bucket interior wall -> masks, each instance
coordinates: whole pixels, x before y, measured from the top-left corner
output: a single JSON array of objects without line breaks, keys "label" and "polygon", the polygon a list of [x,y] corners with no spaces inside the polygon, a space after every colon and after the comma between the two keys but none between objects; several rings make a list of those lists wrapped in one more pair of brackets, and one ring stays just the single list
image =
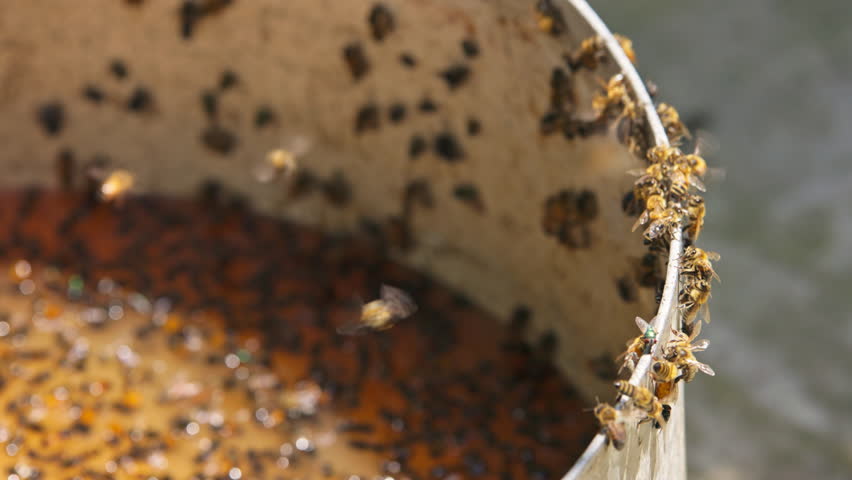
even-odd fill
[{"label": "bucket interior wall", "polygon": [[[607,129],[592,128],[591,92],[614,71],[608,65],[595,72],[569,73],[564,57],[592,32],[565,7],[565,30],[556,35],[539,29],[532,2],[384,1],[392,22],[380,29],[370,20],[376,1],[207,2],[218,7],[188,17],[176,2],[130,2],[5,0],[0,8],[0,135],[3,188],[35,184],[54,187],[57,153],[68,148],[81,160],[101,155],[136,174],[141,191],[193,196],[205,181],[215,180],[246,197],[257,211],[336,231],[355,231],[370,223],[381,229],[409,232],[411,245],[396,245],[394,256],[460,291],[505,321],[520,304],[532,310],[531,337],[553,330],[558,339],[557,364],[588,399],[612,396],[613,358],[624,349],[624,340],[636,335],[633,316],[653,316],[655,287],[642,283],[641,262],[647,250],[621,205],[634,180],[625,172],[643,165]],[[295,135],[309,139],[311,147],[299,161],[299,169],[325,186],[296,196],[285,182],[259,183],[254,169],[269,150],[282,147]],[[557,68],[568,74],[571,100],[562,105],[589,123],[572,135],[542,134],[542,119],[554,104],[552,79]],[[223,72],[236,73],[236,84],[220,92],[215,116],[204,111],[203,94],[219,88]],[[580,211],[548,234],[556,203],[564,200]],[[61,108],[60,121],[48,126],[40,114],[46,106]],[[412,189],[430,194],[431,202],[409,201]],[[83,91],[94,86],[104,97],[95,103]],[[115,74],[117,60],[128,70],[125,79]],[[134,106],[142,91],[148,100]]]}]

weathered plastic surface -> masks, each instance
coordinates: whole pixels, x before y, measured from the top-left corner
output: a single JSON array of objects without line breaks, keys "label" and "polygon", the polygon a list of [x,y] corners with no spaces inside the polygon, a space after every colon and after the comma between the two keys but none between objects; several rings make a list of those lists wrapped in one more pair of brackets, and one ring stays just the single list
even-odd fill
[{"label": "weathered plastic surface", "polygon": [[[371,37],[367,16],[375,2],[360,0],[342,2],[257,0],[238,2],[198,21],[189,40],[181,36],[177,2],[106,2],[94,0],[6,0],[0,3],[0,140],[4,186],[54,183],[54,160],[59,149],[71,147],[82,160],[101,153],[135,172],[144,190],[180,194],[193,193],[204,180],[214,178],[248,197],[258,210],[333,229],[355,229],[365,217],[380,224],[402,214],[404,189],[413,180],[424,180],[433,192],[435,208],[417,208],[410,221],[414,247],[398,256],[441,279],[505,319],[519,303],[532,307],[532,335],[552,328],[559,338],[558,364],[589,399],[612,397],[611,379],[600,373],[601,365],[621,351],[626,339],[636,335],[633,316],[654,316],[654,289],[638,287],[634,278],[638,261],[645,252],[640,235],[629,230],[634,220],[623,213],[621,202],[633,179],[624,172],[643,165],[609,134],[567,139],[560,135],[541,136],[538,125],[549,105],[551,70],[564,64],[562,57],[594,31],[568,2],[558,2],[569,29],[556,37],[537,29],[532,0],[479,2],[397,0],[384,2],[393,12],[397,28],[380,42]],[[620,453],[606,447],[594,456],[581,478],[684,478],[683,403],[678,401],[667,428],[654,432],[645,424]],[[280,182],[261,186],[252,175],[253,166],[291,134],[308,135],[315,146],[301,163],[323,179],[340,172],[351,188],[351,201],[344,206],[331,204],[318,194],[291,202]],[[564,190],[591,191],[598,203],[597,216],[577,229],[589,239],[572,248],[543,232],[542,223],[547,198]],[[210,123],[200,105],[201,92],[216,86],[224,69],[239,73],[239,83],[220,97],[218,123],[235,134],[238,143],[228,155],[210,151],[199,138]],[[51,101],[63,102],[66,121],[57,136],[47,136],[34,119],[39,106]],[[579,115],[590,115],[591,89],[618,70],[611,64],[596,74],[575,77]],[[344,46],[359,42],[371,64],[367,74],[355,81],[343,59]],[[124,106],[137,85],[151,90],[153,110],[134,114]],[[431,148],[438,136],[450,132],[463,151],[458,158],[443,158]],[[276,125],[258,130],[252,123],[258,106],[270,105],[278,117]],[[469,66],[469,78],[452,88],[440,74],[456,64]],[[378,108],[378,127],[356,129],[356,117],[371,104]],[[99,105],[85,100],[81,92],[86,84],[97,84],[108,97]],[[131,73],[122,81],[108,74],[108,64],[121,57]],[[418,134],[426,140],[429,150],[413,160],[409,154],[411,139]],[[391,123],[387,109],[397,101],[407,106],[404,122]],[[463,201],[457,190],[473,185],[481,203]],[[476,40],[480,54],[468,58],[460,45],[464,39]],[[439,107],[432,114],[416,108],[427,97]],[[402,53],[410,53],[418,62],[412,69],[400,64]],[[481,133],[468,134],[469,119],[479,120]],[[619,295],[619,285],[626,283],[632,296]]]}]

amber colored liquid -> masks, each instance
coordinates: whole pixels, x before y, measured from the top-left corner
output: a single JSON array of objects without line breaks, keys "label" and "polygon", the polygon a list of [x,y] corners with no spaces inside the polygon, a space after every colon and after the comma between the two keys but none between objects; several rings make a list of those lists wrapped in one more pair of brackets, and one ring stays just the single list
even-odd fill
[{"label": "amber colored liquid", "polygon": [[[0,394],[0,468],[24,478],[38,472],[42,478],[203,479],[438,478],[551,479],[566,471],[595,431],[592,417],[571,387],[547,362],[518,339],[519,335],[428,278],[386,259],[378,243],[367,237],[334,237],[253,214],[238,206],[158,198],[130,198],[120,206],[91,203],[81,194],[30,191],[0,193],[0,350],[3,385]],[[338,335],[336,328],[359,317],[358,299],[373,300],[383,282],[409,291],[420,310],[390,330],[353,336]]]}]

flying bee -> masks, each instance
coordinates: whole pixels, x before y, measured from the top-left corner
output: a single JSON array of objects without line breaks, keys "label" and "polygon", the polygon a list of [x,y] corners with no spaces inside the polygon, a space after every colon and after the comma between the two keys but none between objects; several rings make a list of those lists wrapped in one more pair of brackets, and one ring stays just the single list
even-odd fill
[{"label": "flying bee", "polygon": [[122,169],[116,169],[107,175],[100,185],[98,192],[100,199],[106,202],[112,202],[120,204],[133,187],[135,182],[135,177],[130,171]]},{"label": "flying bee", "polygon": [[712,261],[717,261],[721,258],[719,254],[715,252],[708,252],[692,245],[686,247],[681,257],[682,274],[693,276],[699,279],[706,280],[714,279],[720,282],[720,279],[714,270],[712,265]]},{"label": "flying bee", "polygon": [[293,136],[284,141],[285,147],[274,149],[267,153],[264,159],[255,168],[254,174],[256,179],[262,183],[268,183],[282,177],[288,180],[293,177],[298,168],[298,159],[306,154],[311,149],[311,142],[307,137],[301,136]]},{"label": "flying bee", "polygon": [[691,138],[690,132],[686,126],[681,120],[677,110],[671,105],[664,103],[657,104],[656,110],[665,130],[671,144],[676,145],[680,144],[684,138]]},{"label": "flying bee", "polygon": [[619,393],[631,398],[634,406],[646,412],[647,417],[643,422],[647,420],[653,420],[660,425],[665,425],[666,419],[663,413],[664,409],[662,404],[656,396],[649,390],[643,387],[633,385],[625,381],[616,381],[614,384]]},{"label": "flying bee", "polygon": [[616,358],[616,363],[623,362],[619,371],[619,375],[626,367],[632,372],[640,356],[644,354],[656,341],[657,333],[653,326],[648,322],[637,316],[634,321],[642,334],[627,342],[627,350]]},{"label": "flying bee", "polygon": [[407,293],[397,288],[382,284],[380,294],[380,299],[372,301],[363,305],[359,319],[343,325],[337,329],[338,333],[346,335],[361,333],[366,329],[373,330],[385,330],[391,328],[399,321],[410,316],[417,311],[417,306]]},{"label": "flying bee", "polygon": [[621,450],[624,446],[626,439],[626,434],[624,426],[624,421],[619,411],[607,403],[598,403],[594,409],[594,414],[602,428],[602,432],[606,435],[608,442],[617,450]]},{"label": "flying bee", "polygon": [[699,313],[703,313],[703,318],[706,323],[710,323],[710,314],[707,307],[707,303],[711,296],[711,289],[709,281],[702,279],[687,281],[679,294],[679,307],[683,313],[685,323],[691,325],[695,320]]},{"label": "flying bee", "polygon": [[695,242],[700,234],[703,227],[706,210],[704,200],[700,195],[691,195],[687,201],[686,210],[686,218],[685,233],[688,239]]}]

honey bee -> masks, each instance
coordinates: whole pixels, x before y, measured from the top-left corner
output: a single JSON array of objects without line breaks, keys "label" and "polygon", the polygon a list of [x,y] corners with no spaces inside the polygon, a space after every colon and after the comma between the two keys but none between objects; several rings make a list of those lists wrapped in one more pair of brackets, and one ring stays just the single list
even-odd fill
[{"label": "honey bee", "polygon": [[666,424],[666,419],[664,415],[664,407],[657,397],[649,390],[643,387],[635,386],[625,381],[616,381],[614,384],[619,393],[631,398],[633,405],[642,410],[645,411],[647,418],[641,421],[653,420],[658,424],[662,426]]},{"label": "honey bee", "polygon": [[666,132],[668,138],[671,144],[676,145],[680,144],[684,138],[691,138],[689,130],[681,120],[677,111],[673,106],[665,103],[661,103],[657,105],[656,110]]},{"label": "honey bee", "polygon": [[672,331],[673,338],[669,341],[664,350],[664,354],[667,361],[672,363],[681,369],[682,373],[675,381],[683,379],[687,383],[692,381],[699,371],[711,376],[715,375],[713,369],[707,365],[698,361],[692,352],[705,351],[709,345],[709,341],[705,339],[695,342],[695,338],[700,334],[701,329],[701,325],[699,322],[688,336],[681,332]]},{"label": "honey bee", "polygon": [[683,152],[678,148],[674,146],[657,145],[649,149],[646,155],[649,162],[653,164],[658,164],[673,165],[676,158],[683,156]]},{"label": "honey bee", "polygon": [[538,0],[535,5],[536,21],[538,28],[542,31],[555,36],[561,34],[566,30],[567,26],[563,16],[558,7],[554,5],[553,0]]},{"label": "honey bee", "polygon": [[677,392],[677,385],[676,380],[668,382],[659,382],[656,384],[654,394],[659,398],[661,402],[667,401],[674,398]]},{"label": "honey bee", "polygon": [[133,174],[127,170],[121,169],[117,169],[113,171],[104,179],[99,188],[99,195],[102,200],[106,202],[110,202],[121,203],[126,195],[130,192],[135,182],[135,178]]},{"label": "honey bee", "polygon": [[706,210],[703,198],[699,195],[691,195],[687,201],[686,212],[685,232],[686,236],[691,242],[695,242],[700,234],[703,227]]},{"label": "honey bee", "polygon": [[399,321],[410,316],[417,311],[417,306],[407,293],[397,288],[382,284],[380,294],[380,299],[372,301],[363,305],[359,319],[344,325],[338,328],[338,334],[351,335],[362,332],[366,329],[375,331],[388,329],[392,327]]},{"label": "honey bee", "polygon": [[658,239],[663,239],[681,225],[681,214],[677,209],[671,208],[667,208],[654,217],[648,227],[643,234],[644,239],[649,243],[651,243]]},{"label": "honey bee", "polygon": [[635,231],[640,226],[645,224],[650,220],[656,220],[662,217],[666,210],[666,201],[661,195],[655,194],[647,198],[645,202],[646,207],[632,227],[631,231]]},{"label": "honey bee", "polygon": [[623,51],[632,64],[636,65],[636,54],[633,48],[633,44],[631,40],[627,37],[619,34],[613,34],[614,37],[618,42]]},{"label": "honey bee", "polygon": [[674,363],[664,360],[657,360],[652,364],[651,371],[651,377],[655,382],[664,383],[674,382],[678,377],[680,373],[678,366]]},{"label": "honey bee", "polygon": [[682,289],[679,296],[679,307],[682,311],[685,323],[691,325],[695,320],[698,314],[703,312],[703,319],[706,323],[710,323],[710,314],[707,307],[707,303],[711,296],[711,289],[709,281],[702,279],[694,279],[686,282]]},{"label": "honey bee", "polygon": [[713,279],[720,281],[719,277],[714,270],[712,265],[712,261],[717,261],[721,258],[719,254],[715,252],[708,252],[692,245],[686,247],[681,257],[682,274],[689,275],[699,279],[706,280]]},{"label": "honey bee", "polygon": [[608,442],[617,450],[621,450],[624,446],[626,439],[626,434],[624,426],[624,421],[620,414],[620,412],[610,405],[606,403],[598,403],[594,409],[594,413],[602,428],[602,432],[606,435]]},{"label": "honey bee", "polygon": [[616,358],[617,363],[622,363],[619,374],[626,368],[632,372],[640,356],[644,354],[656,341],[657,333],[653,326],[640,317],[636,316],[635,320],[636,324],[642,334],[627,342],[627,350]]},{"label": "honey bee", "polygon": [[285,141],[286,147],[278,148],[267,153],[263,161],[258,164],[255,168],[255,176],[258,181],[262,183],[268,183],[282,177],[289,180],[294,175],[298,168],[298,158],[306,154],[310,148],[310,142],[307,137],[299,136],[294,136]]},{"label": "honey bee", "polygon": [[595,70],[598,66],[605,58],[606,53],[605,44],[602,38],[596,35],[583,40],[570,62],[571,69],[576,70],[582,67],[591,70]]},{"label": "honey bee", "polygon": [[625,117],[629,119],[637,118],[639,110],[636,104],[630,96],[624,75],[619,73],[610,78],[605,87],[605,91],[603,94],[597,93],[592,100],[592,105],[599,118],[610,117]]}]

